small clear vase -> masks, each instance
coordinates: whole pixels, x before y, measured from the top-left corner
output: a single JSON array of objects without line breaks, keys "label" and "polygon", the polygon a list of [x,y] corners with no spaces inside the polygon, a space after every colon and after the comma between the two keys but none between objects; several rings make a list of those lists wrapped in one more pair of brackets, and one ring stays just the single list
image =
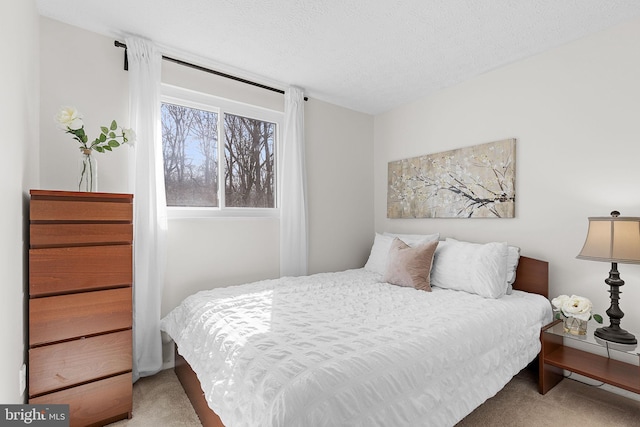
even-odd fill
[{"label": "small clear vase", "polygon": [[85,192],[97,192],[97,161],[93,152],[91,149],[87,149],[81,148],[81,157],[79,163],[79,170],[78,191]]},{"label": "small clear vase", "polygon": [[568,317],[564,319],[564,332],[574,335],[586,335],[587,329],[587,321],[582,320],[572,317]]}]

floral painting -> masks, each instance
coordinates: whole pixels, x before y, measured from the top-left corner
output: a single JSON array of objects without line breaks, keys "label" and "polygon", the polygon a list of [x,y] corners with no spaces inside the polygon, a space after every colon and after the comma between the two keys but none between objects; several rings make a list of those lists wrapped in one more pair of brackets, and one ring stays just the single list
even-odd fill
[{"label": "floral painting", "polygon": [[515,139],[508,139],[449,151],[389,162],[388,169],[387,218],[513,218],[515,214]]}]

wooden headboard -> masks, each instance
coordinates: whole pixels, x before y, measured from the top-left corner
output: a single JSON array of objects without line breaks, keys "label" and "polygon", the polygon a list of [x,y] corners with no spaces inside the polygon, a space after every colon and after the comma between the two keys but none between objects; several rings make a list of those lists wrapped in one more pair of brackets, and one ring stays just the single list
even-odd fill
[{"label": "wooden headboard", "polygon": [[548,262],[522,256],[521,255],[516,272],[516,279],[513,288],[519,290],[539,294],[547,298],[549,294],[548,283]]}]

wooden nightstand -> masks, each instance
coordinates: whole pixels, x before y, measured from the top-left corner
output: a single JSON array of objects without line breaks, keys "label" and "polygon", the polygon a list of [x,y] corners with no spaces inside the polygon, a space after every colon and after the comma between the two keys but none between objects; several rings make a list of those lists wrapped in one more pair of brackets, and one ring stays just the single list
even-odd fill
[{"label": "wooden nightstand", "polygon": [[563,369],[636,393],[640,393],[640,368],[637,364],[640,360],[640,349],[636,346],[628,346],[604,341],[594,337],[593,332],[599,325],[593,321],[589,322],[587,334],[583,336],[572,335],[564,332],[562,320],[557,320],[542,328],[541,335],[541,341],[542,347],[539,359],[539,393],[544,394],[551,389],[563,379]]}]

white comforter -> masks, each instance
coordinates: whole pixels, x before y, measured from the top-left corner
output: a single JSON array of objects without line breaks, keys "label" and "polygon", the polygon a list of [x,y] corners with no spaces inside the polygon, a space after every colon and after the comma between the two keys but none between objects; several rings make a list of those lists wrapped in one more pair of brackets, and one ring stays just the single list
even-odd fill
[{"label": "white comforter", "polygon": [[541,296],[516,291],[496,301],[463,292],[435,288],[432,293],[380,283],[381,275],[360,269],[267,281],[200,292],[189,297],[162,320],[162,327],[177,343],[179,350],[197,374],[210,406],[220,417],[226,427],[260,426],[303,427],[326,426],[452,426],[498,391],[539,353],[539,329],[553,318],[549,302]]}]

